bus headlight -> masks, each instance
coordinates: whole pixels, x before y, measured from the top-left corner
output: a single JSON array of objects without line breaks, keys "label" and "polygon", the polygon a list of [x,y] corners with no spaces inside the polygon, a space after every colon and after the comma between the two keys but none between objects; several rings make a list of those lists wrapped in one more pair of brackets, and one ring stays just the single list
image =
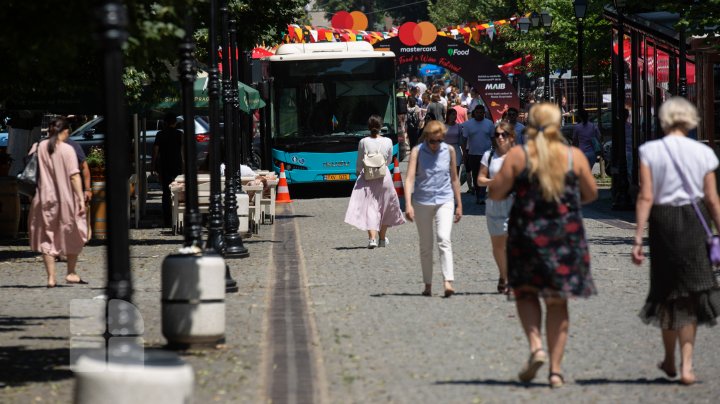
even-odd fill
[{"label": "bus headlight", "polygon": [[297,165],[293,165],[293,164],[280,161],[281,160],[274,159],[274,164],[275,166],[280,167],[281,162],[283,164],[286,171],[299,170],[307,170],[307,167]]}]

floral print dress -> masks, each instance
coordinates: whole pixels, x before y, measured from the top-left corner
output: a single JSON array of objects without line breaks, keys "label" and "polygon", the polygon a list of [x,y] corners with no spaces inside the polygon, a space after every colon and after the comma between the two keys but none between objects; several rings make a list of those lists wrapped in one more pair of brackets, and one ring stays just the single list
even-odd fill
[{"label": "floral print dress", "polygon": [[538,180],[530,177],[527,149],[525,147],[526,167],[516,179],[514,185],[515,199],[510,214],[508,226],[508,243],[507,247],[509,283],[517,295],[523,292],[517,288],[537,290],[541,296],[566,298],[572,296],[587,297],[597,293],[590,272],[590,258],[582,220],[579,185],[579,179],[572,169],[572,149],[568,148],[568,171],[565,178],[565,188],[559,200],[549,202],[544,199]]}]

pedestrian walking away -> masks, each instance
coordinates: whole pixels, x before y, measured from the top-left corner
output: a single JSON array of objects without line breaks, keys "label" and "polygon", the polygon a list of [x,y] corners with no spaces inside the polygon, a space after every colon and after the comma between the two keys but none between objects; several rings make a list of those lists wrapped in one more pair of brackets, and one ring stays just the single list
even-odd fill
[{"label": "pedestrian walking away", "polygon": [[453,223],[458,223],[462,216],[462,205],[456,159],[455,149],[444,142],[446,131],[445,125],[439,121],[431,121],[424,128],[420,144],[412,149],[409,162],[405,185],[405,213],[407,220],[415,222],[418,232],[421,267],[425,286],[422,295],[432,296],[433,256],[433,221],[436,226],[436,237],[440,258],[441,268],[444,279],[444,297],[451,297],[455,292],[453,286],[454,274],[451,233]]},{"label": "pedestrian walking away", "polygon": [[534,379],[538,370],[548,359],[542,345],[541,332],[542,311],[539,296],[544,299],[546,306],[546,330],[550,364],[548,381],[551,387],[561,387],[564,382],[561,365],[568,334],[569,322],[567,301],[568,297],[589,297],[597,292],[590,273],[590,258],[583,225],[580,203],[589,203],[597,198],[597,187],[586,159],[579,149],[565,145],[560,129],[560,109],[552,103],[541,103],[530,109],[529,125],[526,129],[527,144],[521,147],[514,147],[507,154],[501,169],[493,179],[489,198],[498,201],[504,200],[511,190],[515,190],[515,197],[510,213],[508,225],[508,278],[515,297],[517,310],[529,344],[530,356],[518,376],[521,381],[527,383]]},{"label": "pedestrian walking away", "polygon": [[492,139],[494,131],[494,124],[489,119],[485,118],[485,107],[478,105],[472,112],[473,119],[471,119],[462,124],[463,143],[463,155],[465,159],[465,165],[468,172],[469,184],[469,189],[473,189],[476,197],[476,203],[481,204],[485,204],[486,192],[486,188],[473,183],[479,175],[480,161],[484,153],[488,151],[492,146]]},{"label": "pedestrian walking away", "polygon": [[717,192],[715,171],[718,167],[718,159],[711,148],[687,137],[688,132],[697,126],[699,120],[696,108],[684,98],[674,97],[664,103],[659,110],[660,125],[666,134],[662,139],[647,142],[639,148],[639,172],[640,188],[636,203],[636,220],[637,226],[632,253],[632,261],[639,266],[644,261],[643,236],[645,224],[649,223],[650,271],[650,289],[640,316],[643,322],[660,326],[665,355],[658,366],[669,378],[678,376],[674,350],[679,345],[681,357],[680,382],[686,385],[694,384],[697,380],[693,370],[694,343],[698,324],[715,325],[720,312],[720,292],[706,248],[707,237],[703,222],[714,221],[716,228],[720,228],[720,205]]},{"label": "pedestrian walking away", "polygon": [[182,140],[183,132],[176,128],[177,122],[176,114],[171,113],[167,113],[164,119],[164,128],[156,134],[156,138],[153,147],[153,153],[151,167],[154,174],[158,175],[162,190],[162,199],[163,227],[172,227],[172,206],[170,185],[178,175],[182,173],[183,162],[182,147]]},{"label": "pedestrian walking away", "polygon": [[[350,198],[344,221],[351,225],[368,232],[368,248],[385,247],[390,243],[386,235],[388,227],[401,225],[405,222],[390,172],[387,168],[392,161],[392,141],[388,138],[382,136],[381,129],[383,125],[382,118],[377,115],[372,115],[367,122],[370,134],[359,142],[356,169],[357,179]],[[384,166],[384,173],[372,179],[367,178],[370,170],[382,171]],[[382,168],[375,165],[367,166],[366,161],[381,159]]]},{"label": "pedestrian walking away", "polygon": [[[493,255],[499,271],[499,278],[497,286],[498,293],[509,294],[510,289],[507,284],[507,258],[506,253],[507,231],[509,212],[513,202],[513,196],[511,195],[500,201],[488,200],[486,208],[486,221],[491,240]],[[495,176],[502,166],[507,153],[515,144],[516,135],[512,124],[508,122],[500,122],[495,129],[493,143],[493,148],[484,154],[481,161],[480,173],[477,179],[477,184],[490,188]]]},{"label": "pedestrian walking away", "polygon": [[86,284],[76,272],[76,266],[79,255],[88,239],[85,204],[77,156],[73,148],[64,142],[69,136],[69,122],[63,117],[59,117],[48,130],[49,138],[33,146],[30,153],[37,152],[38,162],[38,178],[37,191],[32,200],[29,217],[30,246],[32,250],[43,254],[43,260],[47,275],[47,288],[56,287],[56,257],[67,256],[67,269],[66,282],[72,284]]},{"label": "pedestrian walking away", "polygon": [[445,123],[447,131],[445,137],[444,142],[455,150],[456,162],[456,171],[460,174],[460,166],[462,162],[462,155],[461,144],[463,139],[462,134],[462,126],[456,121],[457,113],[455,109],[449,109],[447,115]]},{"label": "pedestrian walking away", "polygon": [[581,122],[575,125],[573,129],[573,145],[579,148],[585,155],[592,169],[598,157],[602,150],[601,143],[601,135],[597,125],[588,121],[588,114],[586,110],[582,109],[578,112]]}]

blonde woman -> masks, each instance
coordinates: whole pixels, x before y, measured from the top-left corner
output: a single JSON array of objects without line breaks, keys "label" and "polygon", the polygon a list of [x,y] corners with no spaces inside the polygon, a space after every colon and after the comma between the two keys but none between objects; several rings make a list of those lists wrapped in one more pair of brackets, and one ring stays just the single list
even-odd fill
[{"label": "blonde woman", "polygon": [[[490,235],[493,253],[500,275],[497,286],[498,293],[508,294],[510,290],[507,285],[507,259],[506,252],[508,219],[513,200],[513,196],[509,196],[501,201],[488,200],[486,208],[486,219],[488,231]],[[493,139],[493,149],[489,150],[482,156],[480,170],[477,181],[480,186],[491,187],[494,178],[502,166],[507,153],[515,143],[516,136],[514,126],[508,122],[502,121],[495,128]]]},{"label": "blonde woman", "polygon": [[720,229],[720,204],[717,193],[715,171],[718,166],[718,159],[711,148],[687,137],[688,132],[697,126],[699,119],[695,107],[683,97],[673,97],[662,105],[659,111],[660,124],[666,134],[664,138],[646,143],[639,148],[640,163],[639,170],[640,188],[636,204],[637,228],[632,253],[633,262],[639,266],[644,260],[643,235],[645,224],[649,222],[650,270],[650,290],[640,316],[644,322],[661,327],[665,356],[658,366],[669,378],[677,377],[675,350],[679,345],[681,355],[680,382],[686,385],[694,384],[696,380],[693,370],[693,349],[698,324],[714,325],[720,313],[720,293],[705,246],[706,233],[693,205],[697,206],[707,223],[713,222]]},{"label": "blonde woman", "polygon": [[404,187],[406,204],[405,213],[407,220],[416,222],[419,236],[421,267],[425,286],[422,296],[432,296],[433,256],[433,222],[436,223],[437,233],[435,238],[439,249],[441,267],[444,280],[444,296],[449,297],[456,293],[452,285],[454,278],[451,236],[452,224],[458,222],[462,216],[462,202],[460,196],[460,185],[456,167],[455,148],[443,142],[447,129],[441,121],[434,120],[429,122],[424,128],[420,144],[412,149],[408,166],[408,171]]},{"label": "blonde woman", "polygon": [[515,189],[515,198],[509,215],[507,249],[509,286],[513,289],[518,313],[530,347],[530,356],[518,376],[522,382],[530,382],[548,358],[542,346],[541,331],[542,311],[539,296],[546,304],[546,330],[550,364],[548,381],[551,387],[561,387],[564,382],[561,369],[561,364],[568,335],[569,322],[567,300],[570,296],[589,297],[597,292],[590,274],[590,258],[584,231],[580,204],[591,202],[597,198],[597,187],[586,158],[579,149],[565,145],[560,129],[561,113],[556,104],[542,103],[533,107],[529,114],[529,125],[526,130],[527,145],[513,147],[505,158],[503,166],[494,178],[489,197],[497,202],[506,198],[511,189]]}]

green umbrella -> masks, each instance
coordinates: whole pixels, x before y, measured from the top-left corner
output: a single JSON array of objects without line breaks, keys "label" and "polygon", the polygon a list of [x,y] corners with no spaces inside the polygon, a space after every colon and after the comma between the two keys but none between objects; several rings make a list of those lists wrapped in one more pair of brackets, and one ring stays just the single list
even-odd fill
[{"label": "green umbrella", "polygon": [[[259,92],[250,86],[240,82],[238,86],[239,92],[239,108],[243,111],[248,113],[252,110],[264,107],[265,103],[261,98]],[[209,98],[208,89],[209,77],[198,77],[194,83],[194,102],[195,108],[203,109],[207,109],[209,104]],[[181,106],[181,100],[179,96],[169,96],[163,98],[161,102],[155,105],[152,109],[162,109],[160,110],[174,109],[178,110]]]}]

